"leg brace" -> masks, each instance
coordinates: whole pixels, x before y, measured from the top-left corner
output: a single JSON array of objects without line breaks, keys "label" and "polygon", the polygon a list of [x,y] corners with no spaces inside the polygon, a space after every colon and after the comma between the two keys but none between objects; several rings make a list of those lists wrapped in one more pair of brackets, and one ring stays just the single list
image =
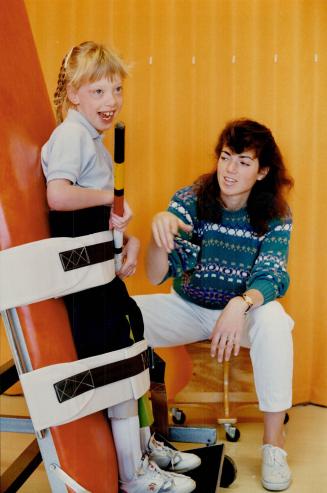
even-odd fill
[{"label": "leg brace", "polygon": [[[123,349],[68,363],[55,364],[19,375],[35,430],[38,431],[45,428],[69,422],[95,412],[141,396],[150,388],[146,341],[141,341],[131,346]],[[51,298],[65,295],[107,283],[113,280],[115,276],[113,239],[110,230],[75,238],[54,238],[42,240],[11,248],[0,252],[0,311]]]},{"label": "leg brace", "polygon": [[141,341],[127,348],[72,362],[52,365],[19,375],[35,430],[39,430],[69,422],[98,411],[132,399],[137,399],[147,392],[150,385],[146,341]]}]

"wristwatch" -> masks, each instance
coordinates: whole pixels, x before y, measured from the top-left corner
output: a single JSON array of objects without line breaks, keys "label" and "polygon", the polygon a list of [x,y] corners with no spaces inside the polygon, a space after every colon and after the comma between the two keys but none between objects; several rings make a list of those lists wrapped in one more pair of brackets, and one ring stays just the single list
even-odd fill
[{"label": "wristwatch", "polygon": [[252,299],[248,294],[244,293],[241,296],[245,302],[246,302],[248,306],[245,311],[244,314],[247,314],[254,304],[253,300]]}]

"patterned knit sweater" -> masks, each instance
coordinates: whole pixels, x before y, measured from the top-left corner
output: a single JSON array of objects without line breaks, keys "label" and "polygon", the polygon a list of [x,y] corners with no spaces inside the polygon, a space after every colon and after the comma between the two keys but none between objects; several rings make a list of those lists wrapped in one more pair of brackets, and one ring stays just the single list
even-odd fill
[{"label": "patterned knit sweater", "polygon": [[169,256],[169,270],[165,279],[172,276],[174,290],[183,298],[206,308],[223,309],[230,299],[242,293],[248,289],[256,289],[261,292],[266,303],[284,295],[289,285],[289,276],[286,270],[290,234],[292,227],[291,217],[271,221],[267,233],[260,237],[255,234],[249,220],[246,208],[235,211],[223,210],[221,223],[217,224],[198,220],[196,206],[197,198],[191,186],[178,190],[170,202],[168,209],[186,223],[194,226],[191,234],[182,232],[180,237],[175,238],[175,248]]}]

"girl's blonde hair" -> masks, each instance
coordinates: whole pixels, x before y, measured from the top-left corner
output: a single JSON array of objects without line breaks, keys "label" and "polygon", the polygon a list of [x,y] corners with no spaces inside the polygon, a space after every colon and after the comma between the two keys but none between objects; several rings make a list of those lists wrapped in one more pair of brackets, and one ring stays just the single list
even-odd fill
[{"label": "girl's blonde hair", "polygon": [[56,90],[54,94],[54,103],[56,114],[56,118],[58,123],[62,122],[69,108],[74,106],[69,100],[67,94],[67,85],[69,84],[77,91],[84,83],[91,83],[104,77],[109,79],[118,74],[123,80],[128,74],[128,65],[114,52],[103,45],[88,41],[72,48],[63,59],[58,77],[58,81]]}]

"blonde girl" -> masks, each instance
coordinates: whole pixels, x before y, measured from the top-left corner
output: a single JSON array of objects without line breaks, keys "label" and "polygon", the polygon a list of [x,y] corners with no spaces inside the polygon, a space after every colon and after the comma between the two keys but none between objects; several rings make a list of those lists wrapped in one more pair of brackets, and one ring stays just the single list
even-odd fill
[{"label": "blonde girl", "polygon": [[[114,188],[112,159],[103,143],[103,133],[111,128],[123,105],[123,83],[129,68],[117,54],[105,47],[93,42],[85,42],[69,50],[62,63],[54,99],[58,125],[42,148],[41,161],[47,184],[47,197],[49,208],[50,227],[52,236],[78,237],[103,231],[113,227],[124,231],[132,216],[131,210],[125,201],[123,218],[112,213],[113,193]],[[143,320],[137,305],[129,296],[122,278],[134,274],[140,242],[135,237],[127,238],[122,269],[110,283],[63,297],[67,308],[78,357],[84,358],[124,348],[133,344],[130,335],[131,328],[135,342],[143,338]],[[187,493],[195,489],[195,483],[188,477],[162,471],[142,450],[140,444],[140,429],[136,400],[131,400],[108,409],[116,449],[122,491],[129,493],[142,493],[149,490]],[[155,448],[156,441],[152,440],[151,444]],[[157,458],[150,452],[151,459]],[[158,443],[157,449],[162,449]]]}]

